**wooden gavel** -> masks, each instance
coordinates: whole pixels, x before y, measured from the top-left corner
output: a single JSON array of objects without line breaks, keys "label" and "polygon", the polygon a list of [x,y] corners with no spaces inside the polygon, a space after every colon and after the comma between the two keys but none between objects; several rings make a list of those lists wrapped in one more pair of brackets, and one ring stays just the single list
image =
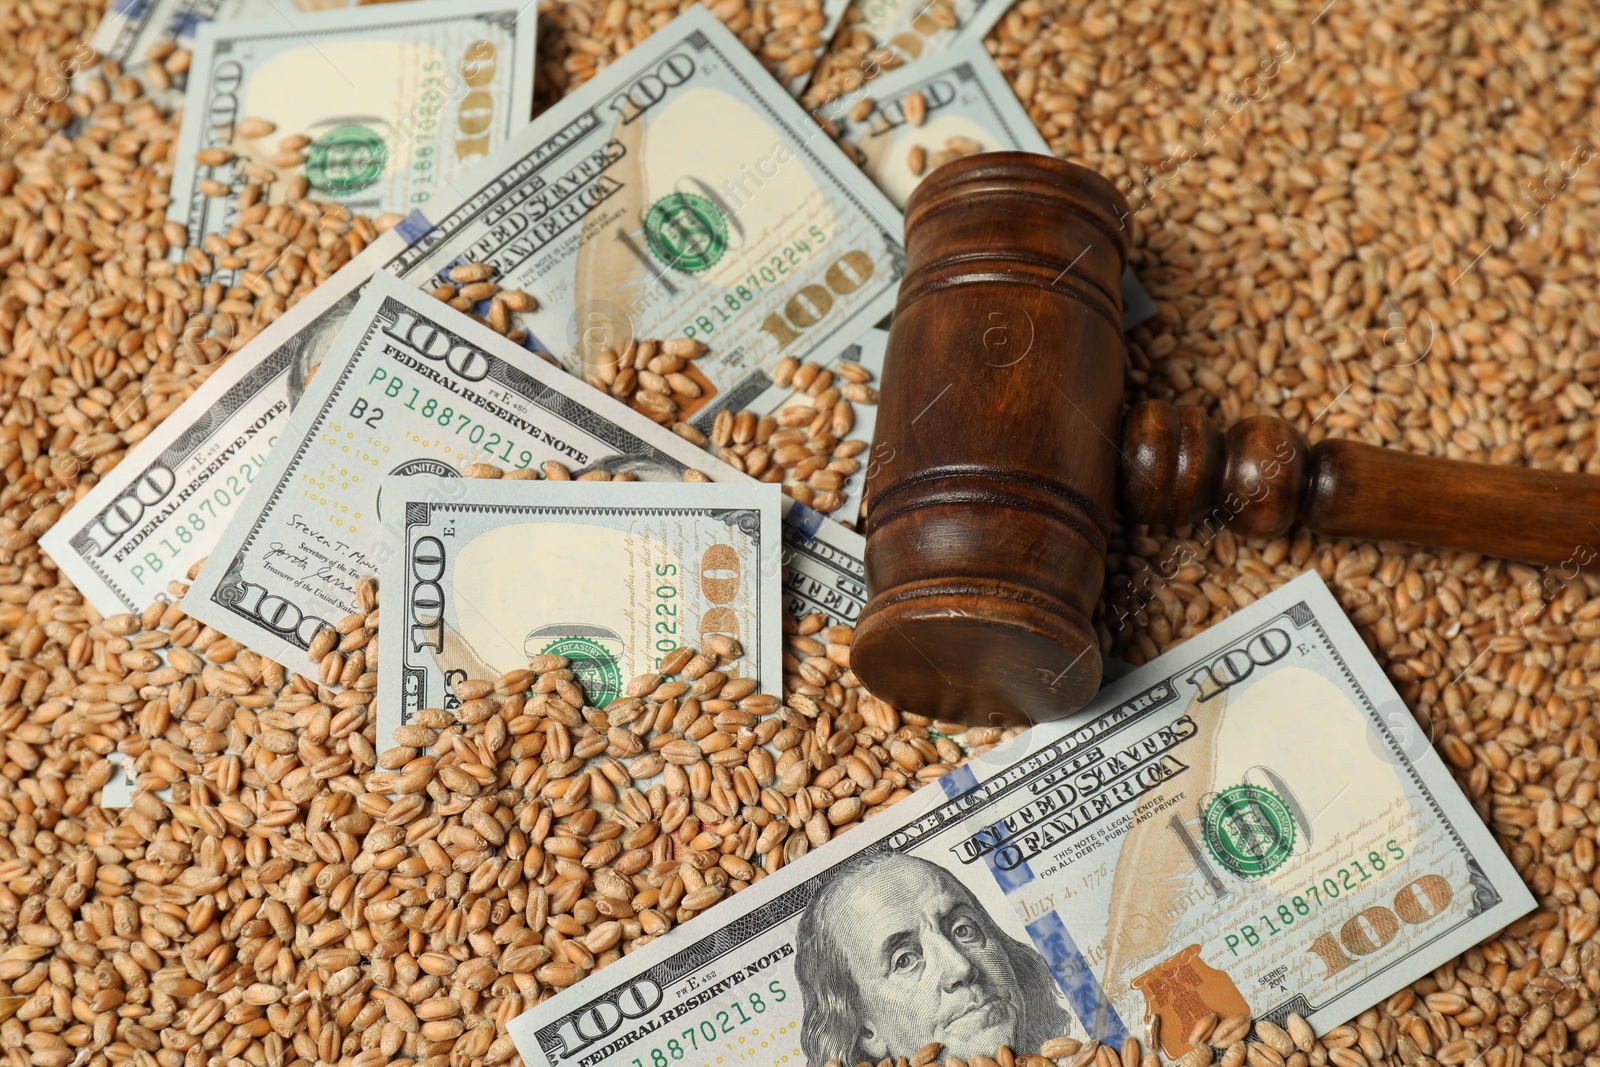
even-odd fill
[{"label": "wooden gavel", "polygon": [[1130,252],[1127,203],[1108,181],[1084,167],[1037,154],[993,152],[945,164],[918,187],[906,207],[907,263],[889,339],[867,495],[866,604],[858,621],[851,661],[869,690],[898,707],[976,724],[1042,721],[1068,714],[1089,701],[1101,681],[1101,658],[1091,618],[1103,584],[1113,500],[1126,522],[1226,526],[1247,537],[1276,538],[1296,523],[1325,536],[1410,542],[1511,558],[1558,569],[1563,582],[1600,561],[1600,478],[1426,457],[1345,440],[1308,441],[1292,423],[1271,416],[1245,419],[1222,434],[1201,410],[1152,400],[1122,413],[1125,356],[1118,280]]}]

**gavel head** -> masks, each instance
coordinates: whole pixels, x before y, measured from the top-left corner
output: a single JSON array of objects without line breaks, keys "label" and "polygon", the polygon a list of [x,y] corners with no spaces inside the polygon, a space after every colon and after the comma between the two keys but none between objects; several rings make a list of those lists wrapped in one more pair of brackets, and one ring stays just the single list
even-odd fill
[{"label": "gavel head", "polygon": [[1117,430],[1125,363],[1119,280],[1129,255],[1128,204],[1110,183],[1091,170],[1044,155],[1008,152],[970,156],[941,167],[917,188],[906,207],[907,262],[888,344],[874,447],[867,467],[866,574],[870,599],[858,621],[852,654],[853,669],[872,693],[902,709],[974,724],[1023,724],[1060,717],[1086,704],[1099,685],[1102,661],[1091,617],[1102,586],[1117,472]]}]

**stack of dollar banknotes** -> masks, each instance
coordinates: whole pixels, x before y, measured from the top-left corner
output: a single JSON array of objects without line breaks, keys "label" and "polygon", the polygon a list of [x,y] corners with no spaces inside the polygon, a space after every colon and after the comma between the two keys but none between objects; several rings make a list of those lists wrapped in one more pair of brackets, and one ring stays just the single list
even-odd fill
[{"label": "stack of dollar banknotes", "polygon": [[[711,436],[720,413],[775,412],[794,392],[782,364],[859,365],[845,380],[870,381],[881,369],[885,319],[907,262],[899,207],[939,153],[1046,148],[981,44],[1004,4],[972,0],[931,26],[919,5],[868,4],[868,29],[911,61],[811,112],[706,9],[692,6],[531,123],[535,5],[423,2],[287,15],[265,0],[133,2],[114,12],[94,44],[135,71],[153,47],[190,49],[185,88],[154,85],[186,108],[170,213],[200,248],[226,241],[248,181],[280,201],[298,192],[401,221],[234,355],[60,521],[44,546],[101,612],[141,611],[204,560],[183,602],[189,615],[298,670],[319,633],[357,609],[357,582],[376,576],[384,596],[378,695],[380,748],[422,709],[453,707],[455,681],[499,676],[549,652],[567,656],[598,707],[676,648],[730,635],[747,651],[738,668],[767,694],[781,692],[783,616],[817,612],[849,624],[864,602],[863,540],[839,522],[859,515],[859,485],[830,519],[715,458],[682,425]],[[1326,588],[1308,574],[1105,689],[1089,710],[1023,734],[521,1016],[509,1028],[527,1063],[617,1067],[878,1061],[938,1041],[949,1056],[1035,1051],[1059,1036],[1115,1044],[1131,1034],[1175,1058],[1208,1012],[1336,1025],[1529,911],[1534,903]],[[682,365],[670,421],[592,387],[598,369],[649,340]],[[462,478],[472,464],[493,464],[511,477]],[[853,429],[870,449],[882,449],[866,416]],[[1125,281],[1130,315],[1149,298]],[[552,460],[576,480],[539,477]],[[829,0],[827,38],[843,6]]]}]

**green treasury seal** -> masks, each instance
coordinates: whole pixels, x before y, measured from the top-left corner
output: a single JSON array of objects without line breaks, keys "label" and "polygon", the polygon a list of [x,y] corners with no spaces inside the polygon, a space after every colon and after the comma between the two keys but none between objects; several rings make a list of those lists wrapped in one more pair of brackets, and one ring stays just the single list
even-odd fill
[{"label": "green treasury seal", "polygon": [[559,638],[540,650],[540,654],[557,654],[567,657],[575,680],[581,687],[593,707],[601,708],[621,694],[622,683],[620,666],[617,657],[599,642],[587,637],[570,636]]},{"label": "green treasury seal", "polygon": [[1216,860],[1237,876],[1247,879],[1258,878],[1275,870],[1286,862],[1292,853],[1296,837],[1296,821],[1285,803],[1272,789],[1246,784],[1227,788],[1211,798],[1203,813],[1203,835],[1208,849]]},{"label": "green treasury seal", "polygon": [[388,155],[384,139],[369,127],[357,124],[348,124],[336,127],[316,139],[308,148],[304,166],[308,183],[315,191],[338,196],[346,196],[360,191],[374,184],[383,174]]},{"label": "green treasury seal", "polygon": [[693,274],[707,270],[721,259],[728,247],[728,226],[722,211],[710,200],[698,194],[675,192],[657,199],[647,213],[644,225],[647,242],[654,255],[669,267]]}]

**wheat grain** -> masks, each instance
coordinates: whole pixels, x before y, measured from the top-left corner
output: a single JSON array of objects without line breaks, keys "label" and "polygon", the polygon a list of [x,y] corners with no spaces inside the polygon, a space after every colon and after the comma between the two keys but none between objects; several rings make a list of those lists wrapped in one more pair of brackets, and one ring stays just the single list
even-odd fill
[{"label": "wheat grain", "polygon": [[[529,678],[498,679],[467,725],[440,718],[406,736],[435,754],[376,753],[375,716],[356,676],[356,702],[225,641],[172,606],[100,620],[32,542],[227,357],[396,217],[369,223],[310,205],[241,204],[241,241],[190,248],[163,206],[175,128],[119,70],[86,74],[81,92],[21,111],[42,67],[65,69],[98,13],[87,4],[28,3],[0,9],[0,113],[26,116],[0,149],[0,407],[0,724],[11,765],[0,778],[0,1003],[22,1002],[0,1032],[15,1063],[164,1062],[175,1051],[254,1062],[513,1062],[505,1019],[679,920],[691,892],[697,904],[804,852],[844,799],[878,811],[963,754],[938,727],[860,694],[848,674],[848,638],[813,617],[792,624],[784,701],[750,692],[734,703],[755,725],[722,721],[687,693],[603,730],[557,692],[561,666],[533,664],[542,690],[507,720]],[[1599,471],[1592,411],[1598,380],[1593,179],[1560,173],[1596,104],[1580,60],[1594,51],[1589,13],[1564,2],[1531,13],[1491,1],[1481,15],[1362,1],[1312,13],[1289,4],[1182,9],[1019,0],[988,45],[1052,148],[1119,178],[1134,195],[1137,265],[1162,311],[1130,336],[1130,391],[1206,405],[1226,423],[1263,410],[1296,420],[1312,439],[1343,435],[1458,458]],[[1577,1067],[1600,1045],[1595,852],[1600,590],[1593,581],[1462,555],[1294,537],[1252,545],[1230,533],[1122,529],[1107,565],[1113,593],[1099,623],[1105,648],[1142,662],[1311,566],[1322,572],[1540,901],[1540,911],[1319,1040],[1294,1016],[1282,1041],[1227,1043],[1223,1060],[1343,1067]],[[587,78],[673,14],[671,4],[545,3],[539,103]],[[720,443],[758,475],[865,450],[812,429],[817,372],[789,362],[774,377],[808,397],[792,431],[766,419]],[[754,3],[715,8],[771,65],[801,67],[809,6]],[[698,733],[750,730],[758,741],[732,770],[702,757],[669,789],[630,783],[670,775],[654,737]],[[723,859],[656,877],[655,841],[710,844],[731,790],[744,823]],[[872,48],[849,14],[807,102],[860,86]],[[1266,93],[1234,115],[1218,107],[1277,41],[1294,49]],[[92,804],[120,748],[145,791],[122,813]],[[854,742],[827,771],[798,770],[823,721]],[[672,375],[703,350],[670,340],[627,374]],[[366,659],[378,621],[364,617],[325,652]],[[159,85],[188,69],[186,50],[140,58]],[[211,269],[266,270],[265,285],[207,283]],[[981,729],[958,735],[970,754],[1002,739]],[[1530,195],[1524,175],[1543,165],[1559,179]],[[534,796],[526,828],[501,795]],[[642,745],[628,758],[608,754],[614,736]],[[532,297],[494,290],[508,314]]]}]

